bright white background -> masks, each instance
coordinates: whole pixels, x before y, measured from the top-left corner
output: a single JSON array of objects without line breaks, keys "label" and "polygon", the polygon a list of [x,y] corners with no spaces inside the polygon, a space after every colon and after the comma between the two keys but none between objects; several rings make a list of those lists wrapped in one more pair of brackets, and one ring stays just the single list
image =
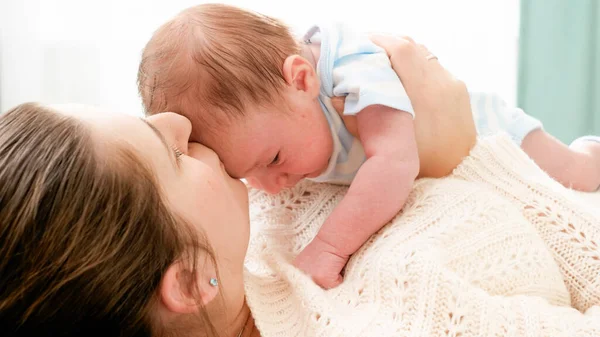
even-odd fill
[{"label": "bright white background", "polygon": [[[0,0],[0,110],[4,111],[24,101],[39,101],[47,103],[74,102],[98,105],[114,110],[141,115],[141,105],[136,88],[136,72],[142,48],[158,26],[184,8],[201,3],[187,0]],[[357,1],[319,0],[292,1],[284,0],[236,0],[224,2],[248,8],[283,19],[300,32],[315,22],[323,20],[350,21],[359,29],[406,34],[427,45],[447,68],[464,80],[469,86],[500,92],[509,102],[514,103],[516,90],[516,68],[519,18],[519,0],[375,0]]]}]

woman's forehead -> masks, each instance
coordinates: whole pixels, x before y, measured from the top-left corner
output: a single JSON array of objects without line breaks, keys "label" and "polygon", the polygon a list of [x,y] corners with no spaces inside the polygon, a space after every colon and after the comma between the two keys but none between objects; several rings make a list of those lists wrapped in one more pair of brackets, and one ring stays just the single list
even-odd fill
[{"label": "woman's forehead", "polygon": [[101,152],[103,152],[110,148],[109,144],[121,144],[125,143],[133,147],[137,154],[143,157],[153,157],[156,147],[161,146],[161,142],[143,120],[130,115],[112,112],[93,106],[77,104],[62,104],[49,106],[59,113],[75,118],[85,123],[89,128],[90,134]]}]

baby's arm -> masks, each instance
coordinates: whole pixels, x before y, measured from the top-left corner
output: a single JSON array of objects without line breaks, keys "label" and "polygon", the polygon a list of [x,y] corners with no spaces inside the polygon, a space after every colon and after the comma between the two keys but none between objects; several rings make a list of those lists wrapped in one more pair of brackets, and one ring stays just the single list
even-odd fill
[{"label": "baby's arm", "polygon": [[340,255],[348,256],[353,253],[374,233],[396,215],[403,206],[419,171],[419,161],[415,139],[413,118],[410,114],[380,105],[373,105],[362,110],[357,116],[357,124],[367,159],[358,172],[346,195],[323,225],[316,237],[333,246]]},{"label": "baby's arm", "polygon": [[296,259],[295,264],[313,277],[316,283],[325,288],[336,287],[341,281],[340,273],[350,255],[357,251],[368,238],[394,217],[403,206],[419,172],[419,161],[414,129],[413,117],[408,113],[380,105],[372,105],[363,109],[357,116],[357,126],[367,159],[359,170],[343,200],[339,203],[323,225],[317,235]]}]

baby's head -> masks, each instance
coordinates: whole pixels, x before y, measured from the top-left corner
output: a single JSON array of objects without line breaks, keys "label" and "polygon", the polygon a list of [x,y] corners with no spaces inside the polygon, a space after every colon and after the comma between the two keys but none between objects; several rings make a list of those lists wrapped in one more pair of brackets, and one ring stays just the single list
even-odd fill
[{"label": "baby's head", "polygon": [[146,112],[150,114],[166,111],[176,112],[187,117],[193,124],[192,140],[201,142],[214,149],[220,157],[230,175],[248,180],[252,185],[270,192],[276,192],[283,188],[293,186],[304,177],[316,177],[325,169],[332,151],[332,137],[325,117],[317,100],[321,85],[312,63],[303,54],[302,48],[286,25],[280,21],[260,14],[225,5],[208,4],[189,8],[159,28],[144,49],[138,75],[138,87]]}]

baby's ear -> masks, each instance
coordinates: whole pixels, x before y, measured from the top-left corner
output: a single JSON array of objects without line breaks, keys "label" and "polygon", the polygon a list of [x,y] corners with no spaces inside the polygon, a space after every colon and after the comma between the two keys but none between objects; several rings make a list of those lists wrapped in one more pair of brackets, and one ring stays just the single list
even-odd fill
[{"label": "baby's ear", "polygon": [[319,94],[320,88],[320,82],[314,68],[308,60],[299,55],[291,55],[286,58],[283,65],[283,75],[287,84],[296,90],[305,92],[310,95],[315,97]]}]

